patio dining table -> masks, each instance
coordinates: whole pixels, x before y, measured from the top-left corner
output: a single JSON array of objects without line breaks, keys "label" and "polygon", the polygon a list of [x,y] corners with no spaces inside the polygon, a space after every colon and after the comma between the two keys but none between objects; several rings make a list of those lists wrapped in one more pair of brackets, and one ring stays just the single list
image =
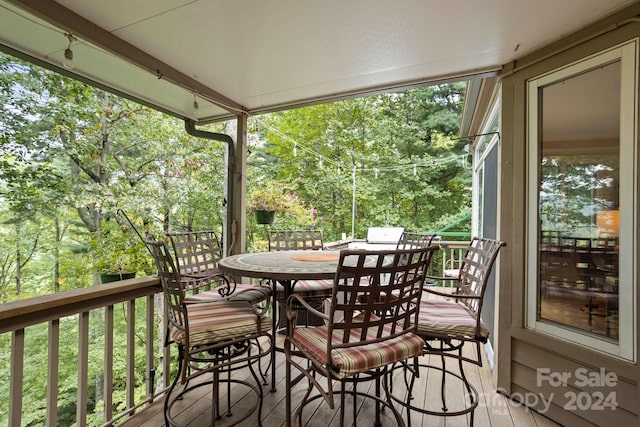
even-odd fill
[{"label": "patio dining table", "polygon": [[[296,282],[300,280],[312,280],[333,279],[337,268],[340,253],[336,251],[302,250],[300,251],[284,251],[245,253],[226,257],[218,260],[218,268],[222,271],[235,277],[246,277],[264,279],[268,279],[273,286],[272,293],[274,312],[277,305],[276,290],[277,282],[283,286],[286,300],[294,291]],[[271,358],[272,376],[272,391],[275,391],[275,352],[272,352]],[[276,332],[276,316],[272,315],[272,332]]]}]

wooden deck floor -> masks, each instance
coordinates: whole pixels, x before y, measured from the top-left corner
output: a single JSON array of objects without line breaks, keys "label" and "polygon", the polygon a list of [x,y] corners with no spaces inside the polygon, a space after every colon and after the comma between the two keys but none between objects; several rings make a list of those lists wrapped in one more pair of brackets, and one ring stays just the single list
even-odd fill
[{"label": "wooden deck floor", "polygon": [[[480,427],[550,427],[558,425],[539,414],[524,407],[496,392],[491,380],[491,373],[486,363],[482,369],[468,363],[465,369],[470,381],[477,388],[480,398],[479,404],[475,412],[474,425]],[[270,386],[265,386],[262,413],[262,426],[267,427],[280,427],[285,425],[285,378],[284,355],[278,352],[276,362],[276,392],[270,392]],[[210,386],[204,386],[190,393],[187,398],[177,404],[178,420],[188,426],[201,427],[210,426],[211,392]],[[325,402],[319,400],[306,407],[303,416],[303,425],[311,427],[328,427],[339,426],[339,409],[331,410]],[[414,396],[437,406],[439,395],[440,373],[434,369],[425,369],[419,380]],[[221,417],[215,425],[227,426],[239,418],[246,408],[252,407],[255,401],[254,395],[248,393],[247,388],[233,384],[232,389],[232,417]],[[154,427],[164,425],[162,400],[136,414],[121,425],[128,427]],[[445,427],[466,426],[470,425],[468,416],[442,417],[418,414],[411,411],[411,425],[417,427],[428,426]],[[358,399],[356,408],[358,424],[364,426],[372,425],[375,407],[370,399]],[[461,383],[452,381],[448,385],[448,393],[452,396],[461,396],[457,404],[462,404],[464,393]],[[302,382],[293,387],[293,406],[297,406],[306,388],[306,383]],[[239,425],[249,427],[259,426],[257,412]],[[396,426],[388,411],[382,413],[382,426]],[[251,378],[247,369],[235,371],[233,378]],[[351,425],[352,403],[348,403],[345,425]],[[404,389],[400,375],[395,375],[396,393]],[[358,387],[359,391],[365,390],[367,384]],[[263,358],[263,365],[267,364],[269,358]],[[424,356],[422,362],[427,362],[428,356]],[[220,392],[226,394],[226,386]],[[406,423],[406,411],[402,412]]]}]

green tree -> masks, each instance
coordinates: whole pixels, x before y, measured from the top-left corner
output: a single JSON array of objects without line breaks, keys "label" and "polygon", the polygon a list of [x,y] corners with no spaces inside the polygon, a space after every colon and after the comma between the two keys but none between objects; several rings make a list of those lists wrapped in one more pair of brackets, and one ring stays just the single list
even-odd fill
[{"label": "green tree", "polygon": [[471,172],[460,162],[465,142],[457,138],[465,84],[458,83],[308,107],[255,118],[252,127],[258,130],[259,138],[250,148],[248,182],[249,187],[268,179],[282,181],[312,205],[326,230],[328,239],[339,238],[341,232],[350,232],[353,188],[352,172],[356,169],[356,235],[363,236],[368,227],[386,224],[403,226],[416,231],[433,231],[441,217],[454,218],[470,213],[470,189]]}]

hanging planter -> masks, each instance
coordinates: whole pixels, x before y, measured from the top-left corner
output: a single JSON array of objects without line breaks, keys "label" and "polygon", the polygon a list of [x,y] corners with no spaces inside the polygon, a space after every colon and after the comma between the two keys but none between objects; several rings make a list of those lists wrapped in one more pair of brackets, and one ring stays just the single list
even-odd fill
[{"label": "hanging planter", "polygon": [[269,210],[255,210],[256,218],[256,222],[259,224],[269,224],[269,225],[273,223],[275,216],[275,211]]},{"label": "hanging planter", "polygon": [[255,190],[249,195],[248,208],[254,211],[256,215],[256,222],[259,224],[272,224],[274,220],[276,212],[283,212],[288,208],[291,203],[291,198],[284,191],[283,186],[274,181],[265,183]]}]

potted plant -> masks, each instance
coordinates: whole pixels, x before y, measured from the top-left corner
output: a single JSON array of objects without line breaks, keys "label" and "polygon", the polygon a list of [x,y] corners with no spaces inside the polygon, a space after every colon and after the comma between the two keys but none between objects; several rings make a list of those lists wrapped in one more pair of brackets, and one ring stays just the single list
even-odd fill
[{"label": "potted plant", "polygon": [[256,220],[258,224],[270,224],[274,221],[275,213],[285,211],[291,203],[290,197],[285,193],[282,186],[275,182],[271,181],[263,185],[251,193],[248,200],[248,208],[252,210],[256,213]]},{"label": "potted plant", "polygon": [[150,256],[144,244],[134,233],[129,231],[126,226],[121,226],[114,219],[107,221],[103,221],[99,230],[95,233],[91,243],[94,254],[95,263],[94,267],[96,272],[100,275],[101,283],[105,283],[132,278],[140,271],[150,271],[151,263]]}]

